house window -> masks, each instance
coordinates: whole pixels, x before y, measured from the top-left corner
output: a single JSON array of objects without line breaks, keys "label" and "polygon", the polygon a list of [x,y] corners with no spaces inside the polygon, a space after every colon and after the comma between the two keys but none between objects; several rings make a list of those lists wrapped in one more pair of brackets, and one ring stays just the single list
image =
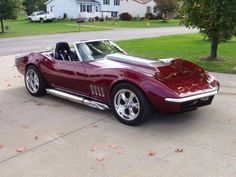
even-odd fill
[{"label": "house window", "polygon": [[80,8],[80,12],[86,12],[86,5],[82,5],[81,3]]},{"label": "house window", "polygon": [[158,7],[156,6],[153,7],[153,12],[156,13],[158,12]]},{"label": "house window", "polygon": [[147,6],[146,12],[149,13],[151,13],[151,6]]},{"label": "house window", "polygon": [[92,12],[92,5],[87,5],[87,12],[90,13]]},{"label": "house window", "polygon": [[95,11],[98,12],[99,11],[98,6],[95,6]]},{"label": "house window", "polygon": [[103,0],[103,4],[106,5],[110,5],[110,0]]},{"label": "house window", "polygon": [[120,0],[114,0],[114,6],[119,6],[120,4]]},{"label": "house window", "polygon": [[111,16],[115,18],[117,18],[117,16],[118,12],[111,12]]}]

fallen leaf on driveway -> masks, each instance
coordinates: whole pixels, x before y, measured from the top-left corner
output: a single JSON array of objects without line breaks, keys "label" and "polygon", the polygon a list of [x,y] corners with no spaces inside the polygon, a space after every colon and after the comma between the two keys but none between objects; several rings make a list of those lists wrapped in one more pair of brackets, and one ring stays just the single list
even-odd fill
[{"label": "fallen leaf on driveway", "polygon": [[94,144],[93,144],[90,149],[92,150],[90,151],[96,151],[97,149],[96,145]]},{"label": "fallen leaf on driveway", "polygon": [[124,154],[124,150],[120,148],[119,150],[118,148],[117,154],[121,154],[120,155]]},{"label": "fallen leaf on driveway", "polygon": [[38,140],[38,136],[37,135],[33,138],[36,140]]},{"label": "fallen leaf on driveway", "polygon": [[155,151],[151,150],[149,150],[148,155],[151,156],[155,156],[157,153]]},{"label": "fallen leaf on driveway", "polygon": [[101,155],[97,157],[96,160],[99,161],[103,161],[105,159],[104,156]]},{"label": "fallen leaf on driveway", "polygon": [[10,87],[11,85],[12,84],[7,84],[7,87]]},{"label": "fallen leaf on driveway", "polygon": [[30,126],[26,125],[22,125],[22,128],[26,129],[30,129]]},{"label": "fallen leaf on driveway", "polygon": [[116,149],[118,146],[119,145],[113,144],[109,144],[109,147],[113,149]]},{"label": "fallen leaf on driveway", "polygon": [[3,149],[4,147],[4,145],[2,144],[0,144],[0,149]]},{"label": "fallen leaf on driveway", "polygon": [[62,132],[58,133],[58,135],[63,135],[64,133],[65,132]]},{"label": "fallen leaf on driveway", "polygon": [[36,103],[37,107],[38,106],[44,105],[41,103]]},{"label": "fallen leaf on driveway", "polygon": [[87,126],[87,127],[92,128],[97,128],[98,126],[94,124],[90,124],[88,125]]},{"label": "fallen leaf on driveway", "polygon": [[16,151],[19,152],[24,152],[28,149],[24,146],[21,146],[17,148]]},{"label": "fallen leaf on driveway", "polygon": [[174,151],[177,153],[182,153],[183,151],[183,149],[178,149],[178,148]]}]

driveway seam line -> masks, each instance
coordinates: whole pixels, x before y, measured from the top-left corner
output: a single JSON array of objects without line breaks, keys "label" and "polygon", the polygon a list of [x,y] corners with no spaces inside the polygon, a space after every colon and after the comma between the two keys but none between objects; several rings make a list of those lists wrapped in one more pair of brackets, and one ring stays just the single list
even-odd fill
[{"label": "driveway seam line", "polygon": [[17,154],[14,155],[5,159],[1,160],[0,163],[1,164],[15,158],[25,154],[33,150],[35,150],[43,146],[51,143],[61,138],[63,138],[67,136],[77,132],[89,126],[90,125],[91,125],[101,122],[106,119],[112,116],[110,115],[112,114],[108,114],[108,115],[98,120],[91,123],[89,123],[81,127],[71,131],[67,133],[52,139],[52,140],[47,141],[43,143],[33,147],[24,152]]}]

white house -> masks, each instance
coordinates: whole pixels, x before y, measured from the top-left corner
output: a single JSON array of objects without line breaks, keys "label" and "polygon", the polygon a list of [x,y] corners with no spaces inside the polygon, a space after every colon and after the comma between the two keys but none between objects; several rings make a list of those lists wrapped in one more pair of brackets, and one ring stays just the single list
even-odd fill
[{"label": "white house", "polygon": [[120,4],[119,14],[126,12],[127,12],[133,16],[131,17],[144,17],[146,13],[153,13],[154,15],[155,11],[156,3],[155,4],[154,0],[121,0],[121,6]]},{"label": "white house", "polygon": [[54,14],[56,18],[63,18],[64,14],[66,14],[68,18],[74,19],[79,18],[93,18],[97,16],[101,18],[102,17],[117,17],[120,6],[120,0],[50,0],[45,3],[47,8],[47,11],[50,12]]},{"label": "white house", "polygon": [[97,16],[101,18],[102,17],[111,17],[118,18],[118,15],[124,12],[128,12],[130,14],[134,17],[144,17],[146,12],[151,13],[153,13],[154,5],[155,7],[155,2],[152,0],[49,0],[45,3],[47,7],[47,11],[52,13],[54,14],[56,18],[63,18],[64,14],[66,14],[67,18],[73,19],[80,18],[93,18]]}]

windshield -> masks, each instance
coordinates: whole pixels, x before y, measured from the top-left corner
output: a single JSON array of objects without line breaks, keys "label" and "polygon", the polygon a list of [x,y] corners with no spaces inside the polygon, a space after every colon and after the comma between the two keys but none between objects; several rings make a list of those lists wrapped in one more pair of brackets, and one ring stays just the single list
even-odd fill
[{"label": "windshield", "polygon": [[83,61],[88,61],[103,58],[107,55],[109,54],[118,53],[125,53],[120,48],[110,41],[106,40],[107,41],[97,41],[81,43],[77,43],[76,46],[79,53]]}]

